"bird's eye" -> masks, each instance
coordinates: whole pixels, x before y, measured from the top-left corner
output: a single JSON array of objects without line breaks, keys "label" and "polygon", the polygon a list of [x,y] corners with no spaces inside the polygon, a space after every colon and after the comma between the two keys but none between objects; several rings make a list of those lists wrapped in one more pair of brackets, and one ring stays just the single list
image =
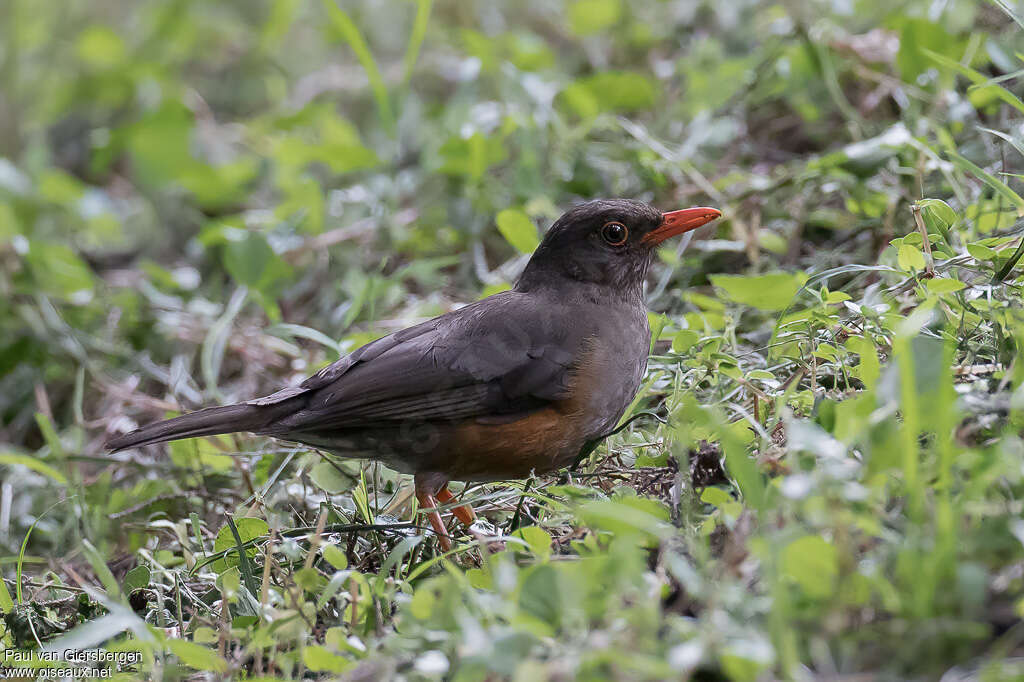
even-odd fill
[{"label": "bird's eye", "polygon": [[604,224],[602,231],[602,237],[609,245],[618,246],[625,244],[628,238],[628,230],[625,225],[619,222],[612,221]]}]

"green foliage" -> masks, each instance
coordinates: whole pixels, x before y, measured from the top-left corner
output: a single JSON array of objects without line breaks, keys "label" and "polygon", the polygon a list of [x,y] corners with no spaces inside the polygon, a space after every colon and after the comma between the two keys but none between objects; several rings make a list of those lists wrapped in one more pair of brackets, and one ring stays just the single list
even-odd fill
[{"label": "green foliage", "polygon": [[533,252],[539,242],[536,228],[528,216],[521,211],[513,209],[506,209],[498,213],[495,219],[499,230],[508,242],[520,252],[528,254]]},{"label": "green foliage", "polygon": [[[527,4],[337,1],[64,3],[11,0],[0,15],[0,643],[5,647],[103,647],[142,655],[125,675],[262,679],[778,679],[831,677],[1019,679],[1024,480],[1024,307],[1021,303],[1024,30],[1013,2],[696,3],[583,0]],[[564,476],[454,489],[504,536],[499,543],[452,528],[457,548],[444,557],[415,507],[408,477],[371,462],[338,459],[246,434],[195,439],[110,456],[101,445],[111,433],[202,406],[266,394],[383,335],[510,286],[543,229],[578,198],[639,197],[665,210],[698,204],[720,207],[726,219],[658,252],[647,291],[653,340],[648,372],[618,431]]]},{"label": "green foliage", "polygon": [[714,275],[710,277],[712,284],[721,289],[728,299],[740,304],[768,311],[779,311],[787,308],[806,280],[806,274],[777,272],[754,276],[726,275]]}]

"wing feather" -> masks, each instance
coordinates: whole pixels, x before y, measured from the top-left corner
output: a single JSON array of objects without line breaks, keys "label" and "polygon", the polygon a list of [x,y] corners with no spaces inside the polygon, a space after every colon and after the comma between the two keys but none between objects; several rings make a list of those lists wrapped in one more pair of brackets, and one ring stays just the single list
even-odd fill
[{"label": "wing feather", "polygon": [[516,292],[506,292],[461,309],[370,343],[315,374],[299,386],[251,402],[262,406],[284,400],[302,400],[295,411],[275,422],[268,431],[278,435],[350,429],[413,420],[449,420],[476,417],[487,419],[529,411],[568,396],[575,359],[589,334],[584,325],[538,311],[536,304]]}]

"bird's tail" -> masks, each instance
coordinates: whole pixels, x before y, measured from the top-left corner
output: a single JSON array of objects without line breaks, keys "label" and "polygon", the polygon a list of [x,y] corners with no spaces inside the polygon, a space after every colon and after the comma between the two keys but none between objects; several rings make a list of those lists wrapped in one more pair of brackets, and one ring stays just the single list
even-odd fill
[{"label": "bird's tail", "polygon": [[106,448],[114,452],[129,448],[185,438],[214,435],[237,432],[259,432],[275,419],[281,416],[280,405],[257,405],[241,403],[227,406],[208,408],[166,420],[147,425],[129,433],[111,438],[106,444]]}]

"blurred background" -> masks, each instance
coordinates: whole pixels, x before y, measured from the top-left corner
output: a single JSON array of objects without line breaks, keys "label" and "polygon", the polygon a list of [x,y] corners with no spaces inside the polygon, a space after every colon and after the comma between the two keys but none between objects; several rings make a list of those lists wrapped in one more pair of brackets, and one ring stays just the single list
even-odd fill
[{"label": "blurred background", "polygon": [[[935,156],[919,150],[953,144],[982,166],[1007,154],[1003,139],[977,131],[978,125],[1002,128],[1009,113],[992,88],[960,93],[939,57],[995,76],[1019,72],[1020,32],[998,5],[971,1],[730,3],[585,0],[567,3],[379,2],[111,2],[65,3],[7,0],[4,5],[0,105],[0,288],[0,435],[10,442],[39,446],[36,410],[98,422],[137,390],[189,407],[266,390],[291,370],[308,371],[294,345],[309,341],[309,327],[325,334],[323,362],[335,355],[328,339],[347,347],[509,285],[545,227],[575,200],[615,196],[644,199],[666,210],[696,204],[720,205],[728,217],[680,262],[668,252],[650,302],[663,310],[683,310],[662,295],[667,286],[705,285],[707,272],[874,261],[930,181],[943,181]],[[971,202],[985,229],[1013,221],[1009,206],[1002,212]],[[73,406],[77,374],[84,371],[90,409]],[[82,437],[102,437],[104,429],[92,427]]]},{"label": "blurred background", "polygon": [[[85,534],[109,560],[119,580],[146,547],[167,562],[191,541],[191,529],[168,544],[146,519],[198,525],[295,463],[279,444],[243,442],[256,456],[245,460],[224,457],[230,442],[172,451],[173,459],[120,456],[111,461],[101,448],[105,437],[170,413],[266,394],[372,339],[510,286],[547,225],[574,202],[599,197],[637,197],[663,209],[715,205],[726,219],[661,252],[647,288],[662,370],[640,397],[654,407],[689,384],[678,383],[681,356],[700,370],[700,402],[740,402],[757,419],[759,400],[795,398],[810,414],[825,394],[859,375],[842,343],[863,332],[886,362],[893,328],[919,304],[961,321],[957,363],[1008,367],[1016,359],[1017,285],[965,312],[957,284],[930,288],[912,278],[938,260],[970,270],[959,277],[973,287],[1014,261],[1024,151],[1021,6],[1011,0],[195,0],[0,1],[0,567],[9,578],[25,533],[52,501],[74,494],[81,500],[41,520],[26,555],[40,575]],[[900,607],[900,584],[871,603],[900,622],[912,616],[952,617],[897,656],[893,630],[874,630],[871,654],[858,658],[856,622],[872,622],[865,603],[808,601],[751,588],[735,554],[714,574],[731,585],[733,601],[720,606],[681,596],[670,607],[687,618],[731,618],[704,652],[674,648],[677,673],[718,660],[711,668],[735,680],[788,674],[804,659],[814,668],[907,670],[991,639],[1017,621],[1020,575],[1007,577],[996,626],[985,609],[988,580],[1009,565],[1021,483],[1011,477],[989,556],[950,577],[964,591],[943,607],[920,595]],[[868,558],[878,509],[895,510],[883,479],[857,479],[880,507],[827,516],[828,505],[789,508],[796,526],[830,523],[869,534],[846,559],[829,558],[821,571],[905,561],[897,536],[884,558]],[[809,341],[787,359],[749,354],[778,340],[773,324],[795,295],[812,297],[799,332]],[[728,495],[695,501],[691,517],[705,545],[714,528],[747,529]],[[975,445],[994,435],[1008,414],[1011,383],[971,426]],[[785,439],[761,431],[761,469],[782,476]],[[312,481],[332,494],[358,487],[359,467],[329,482],[327,471]],[[818,424],[848,444],[855,429],[831,411]],[[297,500],[318,460],[298,468],[289,491]],[[794,568],[786,584],[815,583],[815,569]],[[364,547],[371,576],[388,544]],[[667,431],[629,433],[620,443],[632,446]],[[711,456],[707,483],[729,484]],[[839,505],[862,502],[848,487],[833,499]],[[400,487],[392,474],[372,481],[391,493]],[[708,434],[685,435],[678,455]],[[652,658],[664,663],[671,643],[657,645]],[[825,641],[847,634],[830,659]],[[816,272],[839,278],[802,287]]]}]

